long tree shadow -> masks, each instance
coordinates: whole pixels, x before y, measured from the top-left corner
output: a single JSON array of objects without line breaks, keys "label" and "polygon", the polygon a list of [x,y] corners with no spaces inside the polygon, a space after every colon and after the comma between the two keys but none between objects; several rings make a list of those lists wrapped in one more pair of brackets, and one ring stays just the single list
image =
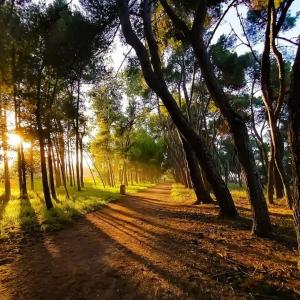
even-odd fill
[{"label": "long tree shadow", "polygon": [[[175,205],[168,206],[156,201],[135,198],[136,200],[117,201],[102,210],[88,215],[72,227],[53,235],[44,237],[43,233],[39,242],[32,245],[28,242],[30,237],[24,235],[22,242],[23,247],[22,255],[14,265],[15,274],[13,280],[5,282],[6,287],[13,291],[11,299],[54,299],[206,299],[220,299],[220,295],[226,299],[241,298],[267,299],[271,297],[277,299],[299,299],[299,293],[277,283],[283,277],[274,278],[263,269],[260,273],[255,267],[240,260],[235,262],[231,257],[217,253],[224,249],[229,249],[258,257],[261,263],[270,257],[254,248],[247,248],[246,242],[240,250],[233,240],[223,240],[210,234],[210,229],[217,230],[222,227],[222,235],[231,235],[238,236],[239,230],[246,231],[243,227],[248,220],[241,220],[242,225],[235,227],[216,217],[216,213],[192,207],[185,208]],[[38,220],[30,203],[24,202],[21,207],[22,225],[24,232],[35,230],[39,231]],[[195,223],[203,225],[197,228],[203,231],[199,238],[195,238],[195,232],[189,231]],[[190,226],[179,228],[181,224]],[[28,222],[29,216],[34,221]]]},{"label": "long tree shadow", "polygon": [[[176,273],[172,266],[177,266],[182,265],[182,261],[174,257],[174,251],[166,251],[166,244],[163,242],[164,238],[157,240],[156,239],[157,247],[150,246],[151,251],[148,251],[144,248],[150,245],[143,244],[136,248],[135,245],[130,244],[126,239],[118,238],[118,235],[110,235],[102,230],[101,228],[90,222],[89,224],[94,230],[106,240],[109,240],[113,247],[119,250],[122,254],[126,256],[126,264],[129,266],[134,265],[134,267],[131,271],[139,270],[146,278],[140,278],[144,283],[148,276],[152,276],[152,281],[148,277],[149,282],[144,285],[148,285],[149,292],[148,297],[153,298],[156,292],[156,298],[159,299],[169,295],[166,299],[173,299],[181,295],[186,297],[182,299],[205,299],[204,285],[203,288],[199,282],[196,288],[187,279],[182,277],[188,275],[182,273],[185,268],[181,269],[181,273]],[[150,287],[149,284],[152,286],[153,276],[157,282],[162,281],[169,284],[168,290],[154,291],[155,286]],[[161,265],[161,261],[157,258],[167,259],[170,263]],[[142,274],[130,274],[135,281]],[[165,247],[165,251],[161,249]],[[165,253],[162,257],[159,256]]]},{"label": "long tree shadow", "polygon": [[31,204],[30,200],[25,199],[21,199],[23,200],[20,200],[20,216],[19,214],[21,230],[25,235],[25,240],[28,235],[28,234],[35,233],[40,233],[40,226],[36,213]]},{"label": "long tree shadow", "polygon": [[[142,237],[144,232],[148,232],[146,237],[150,240],[155,237],[159,239],[163,235],[167,232],[176,234],[180,234],[181,240],[174,239],[171,243],[180,245],[180,243],[189,241],[191,238],[182,239],[182,236],[189,236],[203,239],[210,240],[211,243],[216,243],[222,245],[229,246],[233,250],[240,251],[241,249],[230,241],[216,240],[212,240],[208,237],[202,234],[198,233],[193,233],[185,230],[181,230],[174,226],[165,226],[165,225],[153,220],[149,220],[145,211],[143,217],[138,216],[121,210],[116,209],[114,205],[114,207],[105,208],[105,212],[103,211],[96,212],[94,215],[114,226],[125,233],[132,235],[125,228],[129,227],[129,230],[136,234],[138,228],[139,232],[140,232],[142,228],[143,232],[139,234]],[[251,248],[247,247],[247,253],[253,255],[254,257],[258,255],[263,258],[267,260],[276,257],[275,253],[267,254],[256,249],[252,251]],[[145,228],[145,226],[139,224],[141,220],[141,224],[151,225],[152,229],[156,228],[160,230],[159,232]],[[172,216],[168,216],[169,212],[167,210],[164,216],[165,219],[172,218]],[[287,260],[282,260],[279,257],[275,260],[286,264]],[[211,225],[212,224],[220,225],[212,218],[214,222],[210,221]],[[229,225],[227,229],[229,235],[232,229]],[[251,227],[251,221],[249,220],[249,224]],[[222,228],[224,227],[224,223],[222,223]],[[190,220],[185,219],[188,223]],[[240,222],[244,222],[243,218]],[[206,219],[203,220],[207,223]],[[148,214],[149,212],[147,208]]]},{"label": "long tree shadow", "polygon": [[[234,283],[239,293],[254,294],[262,297],[266,296],[277,297],[283,296],[290,297],[289,299],[297,299],[299,294],[289,289],[278,289],[278,285],[268,282],[264,282],[258,275],[258,278],[253,277],[251,273],[255,272],[254,267],[232,265],[224,258],[217,257],[214,253],[202,248],[196,253],[187,247],[186,240],[177,236],[177,243],[170,248],[166,247],[166,241],[171,243],[172,239],[170,236],[170,232],[163,234],[159,237],[155,234],[155,248],[152,244],[143,243],[140,248],[135,245],[130,243],[126,238],[121,238],[117,233],[110,235],[102,230],[101,225],[90,224],[100,234],[105,236],[105,239],[111,239],[115,247],[124,253],[131,260],[135,261],[150,272],[157,274],[161,278],[169,282],[189,299],[203,299],[208,295],[205,289],[210,290],[210,298],[213,298],[214,293],[211,288],[216,288],[220,283],[228,288]],[[157,261],[156,254],[161,256],[164,252],[164,259],[167,259],[168,263],[162,265]],[[196,278],[201,278],[206,285],[201,285],[201,281],[197,281],[197,287],[193,286],[194,283],[191,277]],[[201,262],[200,266],[194,266],[192,262]],[[249,281],[248,280],[252,282],[244,286],[240,283]],[[173,271],[177,269],[181,269],[180,274]],[[174,257],[174,247],[176,248],[177,252]],[[148,252],[145,247],[152,248]],[[188,275],[182,270],[188,270]],[[215,268],[211,269],[213,262]],[[120,232],[125,231],[119,228]]]},{"label": "long tree shadow", "polygon": [[[233,220],[218,218],[217,213],[218,209],[214,207],[205,207],[204,210],[201,206],[196,210],[191,206],[186,206],[170,204],[149,198],[144,198],[137,196],[132,198],[140,204],[148,205],[150,210],[163,209],[170,208],[167,215],[164,217],[174,219],[175,218],[179,220],[186,220],[203,222],[212,224],[216,224],[228,227],[231,229],[249,231],[251,231],[252,226],[251,213],[251,209],[241,206],[237,206],[241,215]],[[270,216],[273,221],[274,234],[269,239],[273,240],[290,250],[294,250],[297,246],[296,234],[293,227],[293,222],[291,214],[287,213],[279,213],[270,211]],[[288,227],[280,223],[281,219],[289,220],[291,224]],[[133,208],[136,212],[142,213],[138,205],[134,205]],[[183,207],[188,208],[193,211],[181,211]],[[121,202],[119,206],[123,206]]]}]

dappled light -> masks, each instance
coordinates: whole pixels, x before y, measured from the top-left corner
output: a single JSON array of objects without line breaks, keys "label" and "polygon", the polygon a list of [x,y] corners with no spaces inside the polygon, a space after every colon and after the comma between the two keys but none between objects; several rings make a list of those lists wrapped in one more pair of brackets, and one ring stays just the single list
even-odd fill
[{"label": "dappled light", "polygon": [[300,299],[300,13],[299,0],[232,0],[228,1],[146,0],[0,0],[0,300],[61,300],[178,299],[182,300],[221,299]]}]

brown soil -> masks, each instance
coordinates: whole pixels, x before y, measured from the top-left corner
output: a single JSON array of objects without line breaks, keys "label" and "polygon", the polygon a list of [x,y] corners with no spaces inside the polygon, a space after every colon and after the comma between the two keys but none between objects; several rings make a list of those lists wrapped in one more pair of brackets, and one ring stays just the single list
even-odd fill
[{"label": "brown soil", "polygon": [[[142,193],[125,198],[111,204],[103,209],[88,215],[77,223],[56,234],[41,235],[38,240],[31,241],[25,237],[20,240],[17,246],[16,242],[0,244],[0,299],[27,300],[41,299],[45,300],[82,299],[300,299],[300,276],[296,269],[296,246],[293,234],[277,240],[254,238],[250,232],[249,210],[245,207],[240,209],[242,216],[236,222],[217,219],[217,207],[207,206],[192,206],[188,203],[175,203],[171,201],[169,185],[161,185]],[[273,214],[273,220],[286,217],[279,214]]]}]

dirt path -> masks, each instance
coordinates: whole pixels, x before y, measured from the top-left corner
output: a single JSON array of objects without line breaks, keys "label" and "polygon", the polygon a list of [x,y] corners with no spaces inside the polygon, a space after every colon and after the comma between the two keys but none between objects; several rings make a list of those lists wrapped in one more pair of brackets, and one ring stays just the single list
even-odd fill
[{"label": "dirt path", "polygon": [[8,250],[3,246],[0,252],[0,299],[24,300],[89,299],[262,299],[270,296],[274,299],[295,299],[299,296],[299,278],[295,268],[294,249],[270,240],[254,239],[249,232],[249,221],[242,219],[238,222],[227,222],[216,219],[217,208],[207,207],[193,207],[186,203],[172,203],[170,197],[170,185],[161,185],[152,189],[113,203],[101,210],[87,215],[83,220],[54,235],[45,235],[37,242],[21,246],[16,251]]}]

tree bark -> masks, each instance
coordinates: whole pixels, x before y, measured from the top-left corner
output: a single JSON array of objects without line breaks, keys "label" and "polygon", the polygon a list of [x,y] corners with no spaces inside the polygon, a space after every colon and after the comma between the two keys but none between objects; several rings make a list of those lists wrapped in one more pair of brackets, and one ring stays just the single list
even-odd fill
[{"label": "tree bark", "polygon": [[45,149],[44,136],[43,128],[41,118],[41,79],[42,81],[41,76],[42,70],[41,68],[37,84],[37,88],[36,109],[35,114],[37,126],[37,133],[39,142],[40,150],[40,160],[42,179],[44,198],[47,209],[49,209],[53,208],[53,206],[50,193],[48,181],[47,169],[45,153]]},{"label": "tree bark", "polygon": [[56,192],[54,179],[53,166],[52,149],[52,142],[50,137],[48,137],[48,159],[49,177],[50,189],[52,197],[52,198],[56,200],[57,198]]},{"label": "tree bark", "polygon": [[71,142],[68,138],[67,145],[67,162],[68,166],[67,170],[69,171],[69,181],[71,188],[73,185],[73,181],[72,164],[71,155],[70,153],[71,149],[70,144]]},{"label": "tree bark", "polygon": [[80,191],[81,191],[80,169],[79,162],[79,138],[80,140],[79,133],[79,112],[80,94],[80,80],[78,80],[77,87],[77,96],[76,109],[76,113],[75,136],[75,146],[76,164],[76,176],[77,190]]},{"label": "tree bark", "polygon": [[84,187],[84,183],[83,168],[83,146],[82,135],[79,140],[80,150],[80,179],[81,187]]},{"label": "tree bark", "polygon": [[21,173],[22,178],[21,182],[22,196],[23,199],[28,199],[27,185],[26,176],[26,169],[25,158],[23,144],[22,138],[20,144],[20,148],[21,166]]},{"label": "tree bark", "polygon": [[62,184],[60,168],[59,166],[58,159],[54,152],[53,146],[52,144],[51,151],[52,157],[54,169],[55,178],[56,186],[57,188],[61,186]]},{"label": "tree bark", "polygon": [[299,42],[298,49],[295,60],[292,73],[291,85],[290,90],[290,95],[288,99],[289,121],[289,132],[293,158],[292,162],[293,184],[293,194],[292,192],[293,201],[292,205],[295,224],[296,235],[297,233],[299,255],[298,266],[300,271],[300,103],[299,99],[300,91],[300,40]]},{"label": "tree bark", "polygon": [[192,182],[193,188],[195,192],[197,199],[196,203],[194,204],[198,204],[202,203],[207,204],[213,203],[213,200],[210,195],[208,191],[205,189],[200,170],[196,157],[188,143],[183,139],[182,140],[182,144],[184,149],[187,162],[189,169],[190,175]]},{"label": "tree bark", "polygon": [[30,151],[30,188],[33,192],[34,188],[34,166],[33,149],[33,139],[31,140]]},{"label": "tree bark", "polygon": [[36,117],[37,118],[38,128],[38,135],[40,150],[40,157],[41,163],[40,161],[41,166],[42,180],[43,189],[44,197],[47,209],[49,209],[53,208],[53,204],[52,204],[50,192],[48,182],[47,168],[46,164],[45,149],[42,126],[40,121],[39,118],[39,112]]},{"label": "tree bark", "polygon": [[[280,173],[277,168],[276,166],[274,169],[274,181],[276,196],[277,199],[280,199],[284,197],[284,187]],[[284,150],[284,146],[282,138],[280,131],[279,130],[278,142],[278,146],[277,144],[278,149],[277,149],[280,161],[283,162]]]},{"label": "tree bark", "polygon": [[271,145],[270,156],[268,166],[268,184],[267,188],[268,200],[269,204],[274,204],[274,169],[275,165],[274,160],[274,156],[273,145]]},{"label": "tree bark", "polygon": [[4,197],[5,201],[6,201],[10,200],[11,194],[10,174],[9,170],[8,157],[8,149],[7,128],[7,120],[6,107],[6,103],[3,102],[6,100],[1,99],[1,104],[3,104],[0,108],[0,113],[2,124],[1,123],[2,141],[3,154],[4,172],[4,184],[5,188],[4,193]]},{"label": "tree bark", "polygon": [[[209,181],[220,204],[220,214],[227,217],[234,217],[238,215],[230,193],[226,185],[219,174],[203,139],[194,131],[185,118],[177,105],[175,100],[169,91],[163,77],[160,65],[160,59],[158,55],[158,49],[149,27],[150,21],[148,11],[150,7],[144,7],[144,21],[145,33],[150,51],[151,61],[150,61],[147,50],[141,42],[133,30],[131,24],[129,14],[128,4],[126,0],[118,0],[119,6],[120,19],[123,33],[128,44],[134,48],[141,64],[142,70],[145,80],[150,88],[158,95],[163,102],[177,128],[186,141],[190,144],[206,174]],[[144,4],[149,4],[146,0]]]},{"label": "tree bark", "polygon": [[252,209],[253,221],[253,225],[252,229],[253,233],[259,236],[266,237],[271,235],[272,228],[264,195],[262,186],[259,177],[249,139],[247,128],[245,122],[242,117],[233,110],[231,106],[228,98],[218,81],[214,73],[212,64],[207,53],[207,48],[203,39],[203,25],[206,15],[206,1],[201,1],[197,10],[191,31],[186,24],[180,19],[176,15],[172,9],[168,4],[166,0],[159,0],[176,28],[180,30],[184,35],[186,39],[191,45],[198,61],[208,90],[218,108],[228,124],[233,137],[239,159],[245,175],[247,190]]},{"label": "tree bark", "polygon": [[[287,206],[291,208],[292,204],[292,197],[289,182],[283,166],[281,149],[280,148],[280,132],[277,123],[281,112],[286,90],[284,64],[281,53],[278,51],[275,40],[282,24],[278,23],[276,25],[276,12],[274,0],[268,0],[267,16],[264,49],[262,54],[261,71],[261,77],[262,97],[266,110],[268,123],[270,130],[271,137],[274,153],[274,162],[282,181],[287,202]],[[275,100],[271,82],[271,58],[270,60],[271,48],[272,50],[277,64],[278,70],[279,90],[278,95]],[[287,11],[283,11],[280,18],[284,18]],[[287,6],[291,5],[291,2],[286,4]]]},{"label": "tree bark", "polygon": [[63,184],[65,191],[66,195],[66,199],[68,199],[70,198],[67,186],[66,173],[66,169],[63,164],[61,160],[61,151],[59,151],[57,142],[54,139],[55,144],[54,144],[56,151],[57,158],[58,164],[60,168],[62,177]]}]

